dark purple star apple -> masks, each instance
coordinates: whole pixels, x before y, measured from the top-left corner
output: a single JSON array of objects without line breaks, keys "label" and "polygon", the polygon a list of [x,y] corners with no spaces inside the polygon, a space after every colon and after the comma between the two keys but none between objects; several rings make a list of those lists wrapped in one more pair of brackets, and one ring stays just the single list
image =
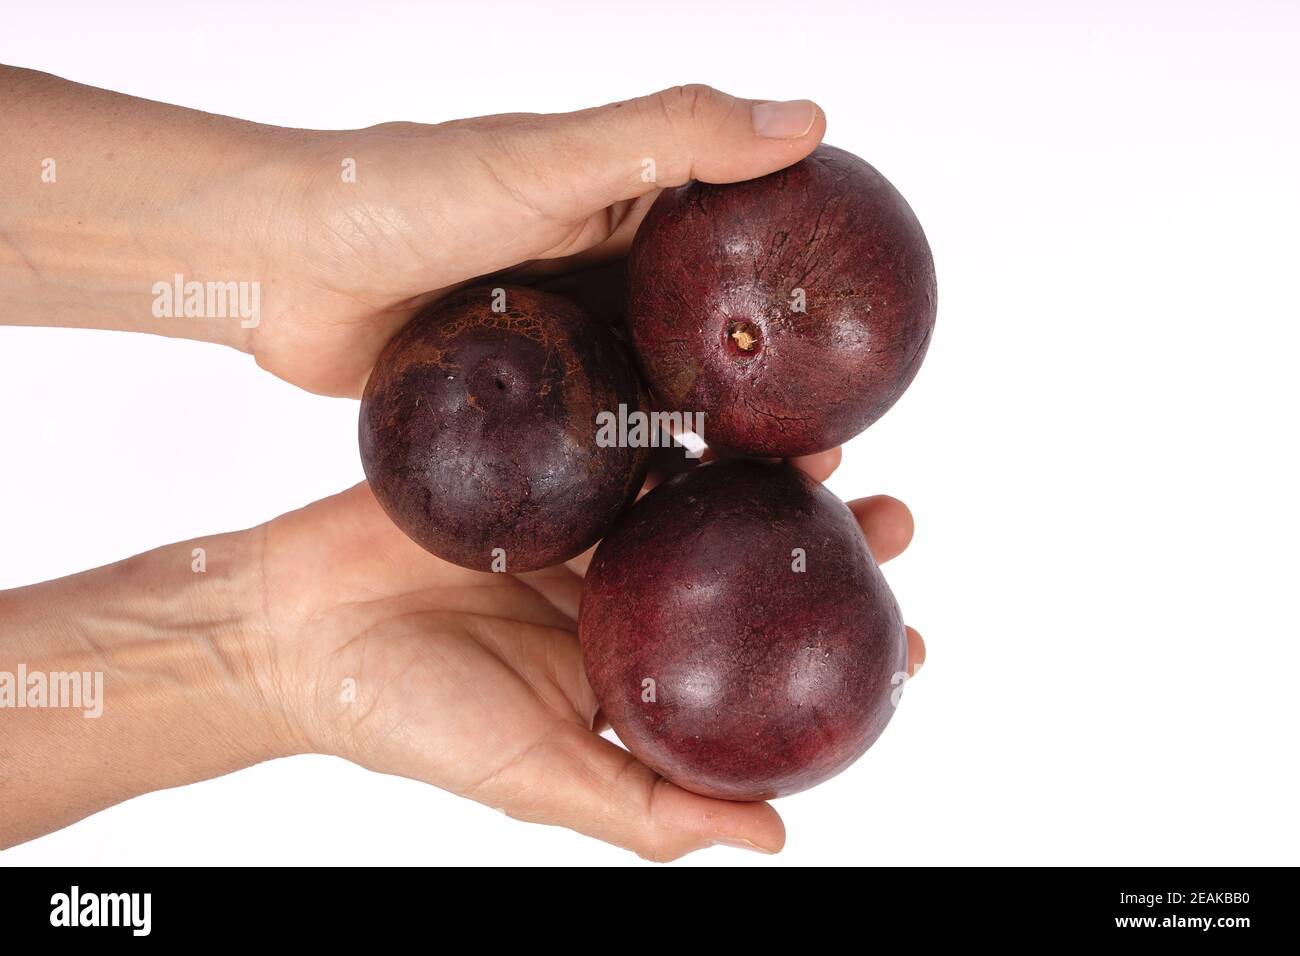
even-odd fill
[{"label": "dark purple star apple", "polygon": [[599,447],[597,414],[626,405],[629,412],[646,409],[646,397],[629,354],[607,323],[597,321],[565,298],[528,287],[469,288],[438,302],[409,322],[384,349],[369,379],[361,405],[359,436],[363,466],[377,499],[394,522],[416,542],[445,560],[476,570],[528,571],[561,562],[586,550],[599,539],[640,490],[648,462],[647,448]]},{"label": "dark purple star apple", "polygon": [[937,297],[933,259],[922,228],[902,195],[874,168],[848,152],[824,144],[796,165],[756,180],[720,186],[696,182],[661,193],[637,231],[630,256],[628,318],[635,349],[650,387],[667,408],[704,413],[708,443],[752,455],[783,457],[806,454],[841,444],[871,425],[895,403],[913,379],[925,355],[934,326]]},{"label": "dark purple star apple", "polygon": [[587,674],[606,717],[627,748],[645,764],[682,787],[708,796],[736,800],[762,800],[793,793],[828,779],[854,762],[878,737],[894,712],[893,694],[907,668],[907,640],[899,609],[850,510],[836,496],[788,464],[735,460],[699,466],[656,487],[629,510],[598,547],[584,584],[578,625]]}]

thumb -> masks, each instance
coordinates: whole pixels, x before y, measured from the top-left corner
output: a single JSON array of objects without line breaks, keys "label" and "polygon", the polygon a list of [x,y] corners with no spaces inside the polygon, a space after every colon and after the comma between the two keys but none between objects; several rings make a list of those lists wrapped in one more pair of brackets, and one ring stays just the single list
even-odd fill
[{"label": "thumb", "polygon": [[742,803],[706,798],[673,785],[609,741],[574,724],[566,722],[519,760],[492,778],[489,785],[464,795],[500,808],[516,819],[565,827],[633,851],[650,861],[667,862],[693,851],[719,844],[770,853],[779,852],[785,841],[785,829],[776,811],[767,803]]},{"label": "thumb", "polygon": [[823,111],[809,99],[778,102],[738,98],[703,85],[679,86],[647,96],[572,113],[522,117],[493,117],[479,130],[486,135],[498,161],[521,174],[515,185],[528,195],[537,210],[557,219],[575,219],[621,201],[631,200],[660,188],[682,185],[693,178],[718,184],[752,179],[792,165],[813,151],[826,131]]}]

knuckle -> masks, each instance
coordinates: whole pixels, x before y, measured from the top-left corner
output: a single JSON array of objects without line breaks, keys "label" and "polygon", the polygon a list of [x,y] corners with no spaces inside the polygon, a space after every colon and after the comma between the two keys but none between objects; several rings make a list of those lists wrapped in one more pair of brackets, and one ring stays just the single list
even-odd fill
[{"label": "knuckle", "polygon": [[692,83],[673,87],[659,94],[663,99],[666,112],[672,117],[682,119],[693,123],[710,114],[715,110],[721,98],[717,90],[705,84]]}]

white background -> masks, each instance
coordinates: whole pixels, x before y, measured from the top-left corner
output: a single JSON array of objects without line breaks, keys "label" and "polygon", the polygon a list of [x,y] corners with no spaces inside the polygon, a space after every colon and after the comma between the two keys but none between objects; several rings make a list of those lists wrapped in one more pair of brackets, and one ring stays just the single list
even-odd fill
[{"label": "white background", "polygon": [[[178,4],[42,2],[4,4],[0,60],[151,98],[277,124],[350,128],[395,119],[434,121],[499,111],[566,111],[698,80],[747,97],[817,99],[829,116],[827,141],[866,156],[907,195],[931,238],[940,280],[940,317],[927,364],[900,405],[851,445],[831,486],[844,497],[887,491],[909,502],[919,526],[912,549],[886,571],[910,622],[928,638],[929,660],[885,736],[855,767],[818,789],[777,802],[790,832],[787,850],[775,858],[716,848],[678,864],[1298,864],[1297,822],[1297,451],[1300,239],[1300,11],[1289,3],[1082,3],[1078,12],[1046,12],[1038,4],[772,3],[637,3],[615,13],[605,3],[229,3],[198,14]],[[0,329],[0,587],[41,581],[184,538],[252,525],[359,481],[354,402],[312,397],[258,370],[249,358],[212,346],[117,333]],[[339,761],[304,756],[134,801],[0,855],[0,863],[639,863],[634,856],[562,830],[530,826],[416,783],[373,775]]]}]

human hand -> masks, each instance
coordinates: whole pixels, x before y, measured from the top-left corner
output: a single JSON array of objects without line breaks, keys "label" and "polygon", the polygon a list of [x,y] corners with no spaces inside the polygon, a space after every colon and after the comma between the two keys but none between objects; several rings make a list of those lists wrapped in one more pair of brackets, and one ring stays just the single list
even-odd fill
[{"label": "human hand", "polygon": [[[218,342],[252,353],[260,364],[297,385],[322,394],[357,397],[383,344],[418,308],[461,283],[508,271],[515,282],[564,273],[621,257],[657,190],[695,178],[722,183],[756,177],[795,163],[814,150],[826,128],[822,113],[812,102],[772,103],[739,99],[702,86],[678,87],[646,97],[563,115],[506,114],[431,125],[391,123],[354,131],[314,131],[265,126],[89,88],[38,72],[0,66],[0,270],[0,321],[11,324],[132,330]],[[207,288],[238,285],[241,313],[161,301],[162,290],[181,282]]]},{"label": "human hand", "polygon": [[[696,86],[562,116],[501,116],[430,126],[391,124],[355,132],[322,133],[264,127],[94,90],[28,71],[0,68],[0,179],[10,185],[0,206],[0,316],[10,323],[138,330],[221,342],[247,351],[279,376],[319,393],[356,396],[386,340],[416,309],[457,285],[489,274],[549,282],[590,305],[617,276],[617,262],[658,189],[696,178],[723,183],[766,174],[807,156],[825,131],[823,117],[811,103],[759,104]],[[174,545],[95,571],[0,596],[0,610],[15,659],[103,671],[118,703],[99,720],[25,720],[6,740],[0,846],[28,838],[133,795],[214,776],[267,758],[310,750],[336,753],[369,767],[421,779],[528,819],[564,825],[664,860],[717,841],[778,850],[784,830],[771,807],[712,801],[673,787],[596,733],[597,705],[585,680],[574,629],[585,558],[529,575],[482,575],[444,564],[400,535],[363,485],[248,532]],[[260,320],[248,326],[221,316],[170,317],[150,308],[153,285],[180,273],[197,280],[254,280],[264,288]],[[912,534],[910,514],[894,500],[877,497],[853,505],[879,561],[900,552]],[[42,181],[24,163],[40,154],[72,162],[72,174]],[[839,459],[834,450],[797,463],[822,479]],[[196,575],[189,562],[196,546],[213,554],[213,571]],[[924,658],[920,639],[909,630],[911,670]],[[339,175],[345,160],[356,161],[355,183]],[[106,768],[87,783],[85,765]]]},{"label": "human hand", "polygon": [[[624,256],[639,222],[660,189],[695,179],[725,183],[763,175],[800,160],[816,147],[826,127],[821,111],[809,101],[779,104],[737,99],[706,87],[690,86],[575,113],[555,115],[512,114],[456,121],[435,126],[397,123],[342,133],[311,133],[297,143],[294,163],[302,179],[281,211],[269,262],[275,278],[263,321],[252,332],[247,346],[266,369],[311,391],[358,397],[380,348],[421,306],[474,277],[511,272],[510,281],[568,272]],[[341,171],[345,162],[355,162],[355,181],[345,181]]]},{"label": "human hand", "polygon": [[[598,704],[585,677],[576,630],[581,581],[589,555],[550,569],[517,575],[476,573],[448,564],[425,552],[396,530],[365,484],[275,520],[252,534],[262,535],[265,667],[299,736],[296,749],[335,754],[377,771],[415,778],[496,808],[518,819],[567,827],[661,861],[718,843],[775,852],[784,844],[784,827],[772,806],[713,800],[676,787],[599,734]],[[904,549],[912,536],[912,516],[898,500],[880,496],[851,503],[877,561],[888,561]],[[803,462],[815,478],[826,478],[839,456],[825,455]],[[921,638],[908,629],[910,671],[925,658]]]}]

